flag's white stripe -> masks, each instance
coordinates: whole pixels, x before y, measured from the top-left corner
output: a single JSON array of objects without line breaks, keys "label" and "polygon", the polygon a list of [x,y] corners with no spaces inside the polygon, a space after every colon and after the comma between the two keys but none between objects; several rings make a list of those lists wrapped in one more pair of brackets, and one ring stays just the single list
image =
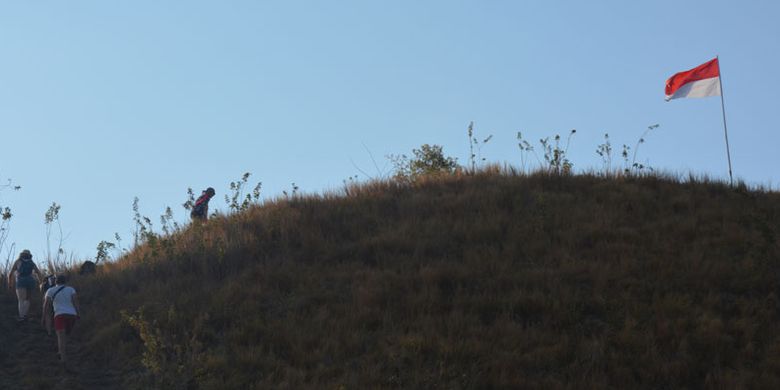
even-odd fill
[{"label": "flag's white stripe", "polygon": [[714,77],[706,79],[694,81],[681,86],[674,94],[665,96],[667,101],[672,99],[681,98],[697,98],[713,96],[721,96],[721,91],[719,77]]}]

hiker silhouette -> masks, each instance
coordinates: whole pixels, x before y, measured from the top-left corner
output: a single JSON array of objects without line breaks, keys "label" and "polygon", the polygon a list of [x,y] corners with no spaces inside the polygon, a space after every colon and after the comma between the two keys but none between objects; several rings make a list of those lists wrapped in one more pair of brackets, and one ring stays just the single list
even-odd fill
[{"label": "hiker silhouette", "polygon": [[96,263],[88,260],[81,265],[79,272],[79,275],[88,275],[96,273]]},{"label": "hiker silhouette", "polygon": [[203,221],[207,220],[208,216],[208,204],[210,199],[215,195],[215,191],[212,187],[208,187],[195,202],[192,208],[191,215],[190,215],[193,221],[200,220],[198,221]]},{"label": "hiker silhouette", "polygon": [[19,257],[14,263],[8,275],[8,283],[16,292],[18,303],[18,321],[25,321],[31,305],[31,299],[33,291],[38,285],[42,277],[40,271],[33,261],[31,252],[26,249],[20,253]]},{"label": "hiker silhouette", "polygon": [[49,289],[46,293],[43,308],[43,316],[44,318],[52,313],[54,314],[53,320],[54,326],[58,341],[58,352],[60,356],[60,360],[68,370],[66,348],[67,338],[70,334],[74,326],[77,319],[80,318],[80,310],[77,293],[73,287],[66,285],[67,281],[67,276],[62,274],[56,275],[56,286]]}]

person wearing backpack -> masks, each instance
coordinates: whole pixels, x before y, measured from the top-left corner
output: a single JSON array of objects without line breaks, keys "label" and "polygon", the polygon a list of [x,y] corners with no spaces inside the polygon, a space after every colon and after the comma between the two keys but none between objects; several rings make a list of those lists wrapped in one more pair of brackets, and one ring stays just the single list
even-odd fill
[{"label": "person wearing backpack", "polygon": [[26,320],[30,308],[33,291],[41,278],[41,274],[38,268],[33,261],[31,252],[25,249],[20,253],[19,257],[14,263],[8,275],[9,286],[15,289],[18,301],[18,316],[17,321],[21,322]]},{"label": "person wearing backpack", "polygon": [[211,198],[215,195],[215,191],[212,187],[208,187],[207,189],[203,191],[201,196],[196,200],[192,208],[191,217],[193,221],[200,221],[205,222],[208,217],[208,203]]},{"label": "person wearing backpack", "polygon": [[62,274],[56,276],[56,285],[48,290],[45,295],[44,306],[44,316],[53,311],[54,315],[54,328],[57,336],[58,344],[58,351],[61,363],[66,364],[67,360],[66,355],[66,346],[67,338],[71,333],[77,319],[80,318],[80,310],[77,293],[73,287],[66,285],[67,281],[67,276]]},{"label": "person wearing backpack", "polygon": [[[47,311],[46,305],[42,305],[43,306],[42,321],[42,325],[46,330],[48,335],[52,337],[53,329],[53,314],[51,311]],[[50,274],[44,277],[44,281],[40,285],[40,289],[43,294],[42,302],[46,303],[45,302],[45,296],[47,291],[52,288],[56,286],[56,278],[54,274]]]}]

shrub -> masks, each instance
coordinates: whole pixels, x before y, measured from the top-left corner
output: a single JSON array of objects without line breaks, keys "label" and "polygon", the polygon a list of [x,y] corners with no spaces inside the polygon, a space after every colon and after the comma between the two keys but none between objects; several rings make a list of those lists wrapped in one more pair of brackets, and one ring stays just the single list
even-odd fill
[{"label": "shrub", "polygon": [[395,179],[409,180],[413,181],[422,176],[434,175],[451,174],[455,172],[458,168],[457,159],[450,157],[444,155],[443,147],[439,145],[434,145],[424,144],[418,149],[412,150],[414,156],[410,158],[405,155],[396,156],[392,155],[388,157],[395,166]]}]

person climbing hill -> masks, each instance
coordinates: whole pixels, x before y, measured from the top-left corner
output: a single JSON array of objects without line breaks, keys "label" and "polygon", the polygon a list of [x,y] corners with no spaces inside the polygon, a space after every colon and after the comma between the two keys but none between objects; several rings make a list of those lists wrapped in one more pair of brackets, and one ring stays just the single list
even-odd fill
[{"label": "person climbing hill", "polygon": [[56,286],[51,288],[46,292],[43,311],[43,317],[53,310],[54,316],[54,326],[58,341],[58,350],[60,357],[60,361],[64,364],[67,362],[66,347],[67,338],[70,334],[74,326],[76,321],[80,316],[80,311],[77,293],[73,287],[66,285],[67,281],[67,276],[61,274],[56,276]]},{"label": "person climbing hill", "polygon": [[193,221],[206,221],[208,217],[208,204],[210,199],[215,195],[215,191],[212,187],[208,187],[207,189],[203,191],[201,196],[196,200],[192,208],[191,217]]},{"label": "person climbing hill", "polygon": [[31,252],[25,249],[20,253],[19,257],[14,263],[8,275],[8,282],[11,287],[15,289],[18,301],[18,321],[25,321],[31,305],[31,298],[34,290],[42,277],[40,271],[33,261]]},{"label": "person climbing hill", "polygon": [[[45,297],[48,290],[56,286],[56,275],[50,274],[44,277],[44,281],[40,285],[40,289],[43,294],[42,302],[46,303],[45,302]],[[46,310],[46,306],[44,303],[43,308],[43,312],[41,321],[49,336],[53,335],[52,334],[53,318],[53,313]]]}]

